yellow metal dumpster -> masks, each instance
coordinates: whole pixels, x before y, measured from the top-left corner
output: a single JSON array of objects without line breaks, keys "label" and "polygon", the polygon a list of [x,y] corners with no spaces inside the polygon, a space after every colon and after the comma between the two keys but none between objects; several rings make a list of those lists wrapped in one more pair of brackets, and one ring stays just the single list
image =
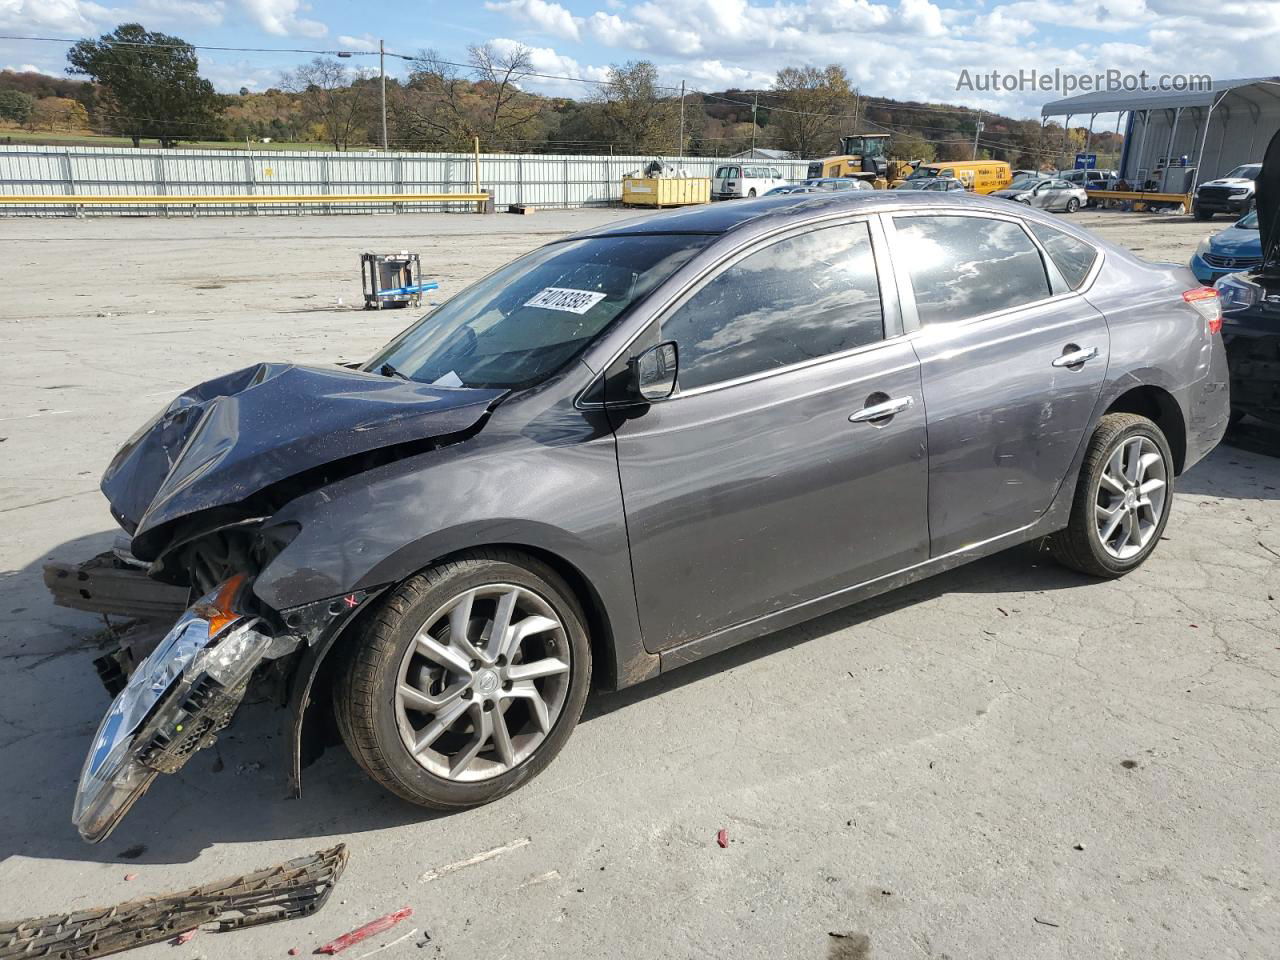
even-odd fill
[{"label": "yellow metal dumpster", "polygon": [[650,206],[659,208],[682,205],[710,203],[711,178],[685,177],[624,177],[622,181],[622,201],[625,206]]}]

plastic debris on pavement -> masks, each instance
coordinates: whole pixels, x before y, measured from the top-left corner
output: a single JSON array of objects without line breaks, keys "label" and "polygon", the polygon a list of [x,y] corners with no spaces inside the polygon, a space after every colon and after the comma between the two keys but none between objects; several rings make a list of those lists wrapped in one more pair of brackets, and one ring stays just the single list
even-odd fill
[{"label": "plastic debris on pavement", "polygon": [[722,828],[717,832],[716,839],[717,844],[722,848],[727,848],[729,842],[727,829]]},{"label": "plastic debris on pavement", "polygon": [[320,954],[334,955],[370,937],[385,931],[413,914],[412,908],[406,907],[391,913],[380,917],[335,939],[317,948],[316,952]]}]

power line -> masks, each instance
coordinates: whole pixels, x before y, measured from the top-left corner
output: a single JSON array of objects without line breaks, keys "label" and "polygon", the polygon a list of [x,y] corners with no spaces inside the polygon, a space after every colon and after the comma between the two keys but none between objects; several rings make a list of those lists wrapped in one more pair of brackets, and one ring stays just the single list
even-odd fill
[{"label": "power line", "polygon": [[[345,58],[384,55],[412,63],[428,63],[463,69],[475,69],[475,65],[420,55],[411,55],[389,51],[356,51],[336,49],[279,47],[246,47],[182,43],[160,44],[103,37],[98,41],[120,46],[156,49],[188,49],[224,52],[309,54]],[[932,144],[948,144],[968,141],[924,137],[916,131],[927,124],[908,127],[902,124],[885,124],[857,114],[823,113],[794,109],[765,103],[765,109],[771,112],[827,120],[852,120],[890,132],[902,132]],[[924,114],[953,114],[976,115],[981,111],[972,108],[953,106],[904,105],[881,98],[862,97],[863,105],[901,112]],[[529,78],[582,83],[597,86],[609,86],[609,81],[523,70],[513,71],[516,81]],[[0,34],[0,40],[58,43],[76,45],[81,39]],[[691,90],[689,93],[707,100],[751,108],[759,101],[740,100],[705,91]],[[115,119],[212,127],[218,124],[113,115]],[[1052,155],[1054,151],[1029,149],[987,141],[981,144],[989,148]],[[655,84],[654,90],[674,92],[682,88]],[[779,91],[766,92],[766,97],[782,95]],[[737,139],[732,137],[699,139]]]}]

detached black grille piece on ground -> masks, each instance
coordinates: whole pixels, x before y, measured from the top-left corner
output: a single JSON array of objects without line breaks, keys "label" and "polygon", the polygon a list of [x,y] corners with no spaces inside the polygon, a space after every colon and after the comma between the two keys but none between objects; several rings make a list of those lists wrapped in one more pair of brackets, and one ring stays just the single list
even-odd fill
[{"label": "detached black grille piece on ground", "polygon": [[332,848],[234,878],[159,897],[137,900],[113,906],[11,922],[0,922],[0,960],[34,960],[38,958],[77,960],[105,956],[174,937],[208,923],[214,930],[225,931],[313,914],[324,905],[349,858],[344,843]]}]

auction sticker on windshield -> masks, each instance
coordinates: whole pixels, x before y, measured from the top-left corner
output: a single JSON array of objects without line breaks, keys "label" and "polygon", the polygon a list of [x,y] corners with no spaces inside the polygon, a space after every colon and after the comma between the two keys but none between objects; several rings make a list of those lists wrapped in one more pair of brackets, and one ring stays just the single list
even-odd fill
[{"label": "auction sticker on windshield", "polygon": [[576,314],[584,314],[606,296],[605,292],[578,290],[569,288],[547,287],[526,302],[524,306],[568,312]]}]

